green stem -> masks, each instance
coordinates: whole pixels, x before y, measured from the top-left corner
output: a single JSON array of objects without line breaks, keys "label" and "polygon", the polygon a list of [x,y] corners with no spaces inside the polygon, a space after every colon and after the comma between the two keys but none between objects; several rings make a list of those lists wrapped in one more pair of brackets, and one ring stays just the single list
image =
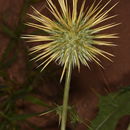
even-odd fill
[{"label": "green stem", "polygon": [[62,114],[61,123],[61,130],[66,130],[67,116],[68,105],[69,93],[70,88],[71,74],[71,70],[72,68],[70,63],[69,65],[66,72],[66,78],[64,91],[63,104]]}]

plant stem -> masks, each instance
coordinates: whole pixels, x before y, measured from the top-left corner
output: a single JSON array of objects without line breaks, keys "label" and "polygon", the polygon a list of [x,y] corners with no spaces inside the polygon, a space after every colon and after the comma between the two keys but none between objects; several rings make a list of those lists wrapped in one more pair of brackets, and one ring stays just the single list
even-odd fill
[{"label": "plant stem", "polygon": [[63,104],[62,114],[61,123],[61,130],[66,130],[67,116],[68,105],[69,93],[70,87],[71,75],[71,71],[72,67],[71,64],[69,64],[66,72],[66,78],[64,91]]}]

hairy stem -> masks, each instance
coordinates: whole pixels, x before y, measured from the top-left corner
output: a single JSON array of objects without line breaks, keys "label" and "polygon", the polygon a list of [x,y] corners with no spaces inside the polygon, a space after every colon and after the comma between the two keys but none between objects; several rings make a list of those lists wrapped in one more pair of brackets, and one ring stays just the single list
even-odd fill
[{"label": "hairy stem", "polygon": [[62,114],[61,123],[61,130],[66,130],[67,116],[68,105],[69,93],[70,88],[71,74],[72,68],[71,64],[69,64],[66,72],[66,78],[64,91],[63,104]]}]

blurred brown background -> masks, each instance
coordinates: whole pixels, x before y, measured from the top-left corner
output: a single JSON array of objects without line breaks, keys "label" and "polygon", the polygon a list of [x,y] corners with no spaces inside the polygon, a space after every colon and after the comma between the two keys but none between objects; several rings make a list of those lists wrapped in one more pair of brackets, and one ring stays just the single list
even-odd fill
[{"label": "blurred brown background", "polygon": [[[75,105],[81,117],[86,120],[90,120],[94,119],[98,110],[97,103],[98,105],[98,99],[95,93],[99,92],[99,93],[104,95],[110,92],[116,91],[122,87],[130,85],[130,0],[120,0],[119,4],[111,11],[111,15],[117,14],[120,15],[111,21],[114,22],[120,22],[121,24],[119,26],[109,30],[106,32],[115,32],[119,33],[120,38],[112,40],[119,46],[111,48],[104,48],[115,55],[113,59],[113,63],[109,62],[102,58],[102,63],[105,69],[104,70],[100,68],[96,65],[92,63],[91,65],[91,71],[87,68],[83,66],[80,73],[75,70],[72,80],[70,96],[70,102]],[[0,22],[3,22],[3,17],[5,18],[7,23],[11,29],[15,29],[19,21],[18,20],[19,14],[23,4],[23,0],[0,0]],[[9,74],[10,78],[20,83],[24,82],[26,75],[26,62],[27,58],[22,49],[23,47],[28,46],[24,43],[20,42],[20,43],[14,51],[18,51],[18,58],[16,62],[10,68],[6,70]],[[46,81],[44,87],[39,88],[43,93],[46,92],[46,95],[43,95],[47,101],[51,101],[60,91],[59,86],[57,82],[50,83],[50,81]],[[53,116],[54,115],[50,115],[53,117],[48,117],[40,119],[35,118],[29,119],[34,123],[38,125],[43,127],[43,130],[58,130],[57,126],[57,122]],[[7,35],[3,33],[0,28],[0,56],[2,55],[10,39]],[[125,130],[129,122],[130,124],[130,116],[125,116],[127,117],[122,118],[117,127],[117,130]],[[33,5],[38,9],[42,9],[45,2],[45,0],[38,0],[40,1]],[[33,106],[27,105],[27,111],[36,111],[43,108],[36,108]],[[79,124],[74,130],[86,130],[85,126]],[[112,0],[109,6],[111,6],[119,0]],[[47,10],[43,8],[43,12],[47,14]],[[92,3],[92,0],[88,1],[88,5]],[[103,3],[106,3],[106,0],[103,0]],[[12,53],[9,57],[14,55]],[[27,129],[26,127],[22,129]],[[31,12],[31,7],[30,10]],[[1,81],[2,83],[2,78]]]}]

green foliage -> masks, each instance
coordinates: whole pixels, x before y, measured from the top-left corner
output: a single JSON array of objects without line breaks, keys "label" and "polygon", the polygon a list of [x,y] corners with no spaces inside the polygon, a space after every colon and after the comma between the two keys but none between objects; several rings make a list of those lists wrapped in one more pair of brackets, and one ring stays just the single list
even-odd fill
[{"label": "green foliage", "polygon": [[[74,107],[70,106],[68,106],[68,116],[71,124],[76,125],[74,124],[80,123],[78,122],[84,123],[80,117],[79,116]],[[56,113],[59,117],[59,125],[61,123],[61,119],[63,107],[62,105],[60,106],[57,105],[56,109]]]},{"label": "green foliage", "polygon": [[99,111],[97,116],[95,120],[92,121],[91,129],[89,130],[93,129],[91,130],[115,130],[116,128],[117,123],[121,117],[125,116],[126,115],[130,115],[130,91],[124,91],[123,89],[123,91],[115,93],[112,93],[107,96],[100,96]]},{"label": "green foliage", "polygon": [[[8,36],[10,40],[5,50],[0,59],[0,77],[5,81],[2,83],[0,83],[0,130],[19,130],[21,129],[20,122],[28,124],[28,126],[33,128],[35,130],[40,130],[42,129],[27,121],[27,119],[32,117],[35,116],[41,116],[50,113],[54,112],[55,113],[59,116],[59,122],[61,116],[62,110],[62,106],[51,106],[35,96],[33,96],[35,93],[35,87],[39,82],[42,76],[43,79],[43,72],[41,75],[38,71],[34,71],[31,62],[26,63],[26,67],[28,71],[25,82],[22,84],[17,83],[15,80],[11,80],[7,72],[7,68],[8,69],[17,61],[18,57],[19,50],[19,46],[20,46],[24,47],[23,48],[24,53],[28,55],[27,52],[26,48],[22,44],[21,46],[21,41],[20,36],[26,31],[26,27],[24,24],[24,19],[26,15],[28,8],[30,5],[40,1],[42,0],[24,0],[23,6],[21,9],[19,17],[18,23],[14,29],[10,28],[6,23],[7,19],[7,16],[3,16],[3,20],[1,20],[0,25],[1,31],[2,31],[4,35]],[[92,122],[92,126],[93,130],[114,130],[118,120],[123,116],[127,114],[130,114],[130,104],[129,100],[130,96],[130,87],[127,88],[122,90],[121,93],[111,94],[107,96],[101,96],[100,99],[100,109],[98,115],[94,121]],[[21,109],[17,107],[17,103],[20,100],[31,103],[34,105],[39,105],[47,109],[46,110],[46,111],[35,113],[26,113],[22,111],[24,113],[20,113]],[[69,106],[68,109],[68,116],[70,120],[71,123],[76,124],[78,122],[86,124],[82,121],[77,113],[74,108]],[[31,33],[34,34],[39,34],[46,33],[43,31],[35,31]],[[52,77],[56,77],[52,72],[51,74]],[[5,13],[1,15],[5,15],[7,13]],[[127,129],[130,130],[130,127]],[[44,73],[46,73],[45,70]],[[10,55],[13,54],[12,56]]]},{"label": "green foliage", "polygon": [[34,104],[40,105],[45,107],[49,107],[49,105],[45,103],[41,100],[40,99],[33,96],[27,96],[25,97],[26,101],[29,101]]},{"label": "green foliage", "polygon": [[[0,84],[0,130],[20,130],[21,128],[21,122],[20,122],[22,119],[22,123],[26,123],[30,127],[31,127],[36,130],[40,130],[41,129],[36,126],[28,122],[27,119],[32,117],[34,116],[38,116],[42,113],[43,114],[49,113],[49,111],[55,108],[50,108],[50,106],[35,96],[33,96],[34,94],[35,85],[39,83],[39,78],[41,78],[41,74],[40,73],[38,77],[38,72],[33,70],[33,67],[31,63],[26,63],[27,67],[28,74],[26,75],[26,79],[24,83],[17,83],[14,78],[14,80],[10,79],[10,77],[7,71],[10,67],[14,65],[18,58],[18,54],[20,50],[19,46],[22,46],[23,50],[22,51],[28,56],[26,48],[22,43],[20,38],[24,31],[26,31],[26,28],[24,24],[24,19],[26,15],[28,8],[32,4],[37,2],[41,0],[24,0],[23,5],[20,12],[19,19],[17,24],[14,28],[10,28],[7,23],[8,19],[6,15],[6,13],[2,14],[2,18],[3,18],[0,23],[0,26],[2,33],[10,39],[0,59],[0,78],[4,80]],[[34,105],[39,105],[47,109],[49,109],[45,111],[43,108],[43,112],[33,113],[28,113],[24,112],[21,108],[19,108],[17,104],[19,101],[28,102],[33,104]]]}]

